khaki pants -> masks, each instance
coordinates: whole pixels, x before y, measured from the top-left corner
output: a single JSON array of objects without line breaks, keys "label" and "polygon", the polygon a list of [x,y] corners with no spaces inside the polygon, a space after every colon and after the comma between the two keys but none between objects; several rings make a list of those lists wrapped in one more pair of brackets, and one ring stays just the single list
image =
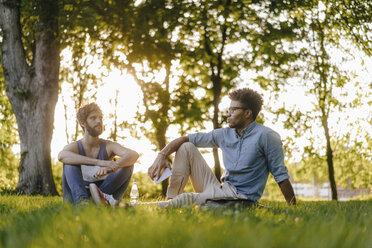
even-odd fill
[{"label": "khaki pants", "polygon": [[[172,206],[173,207],[179,207],[192,204],[194,203],[198,205],[205,203],[207,199],[211,198],[226,197],[232,197],[247,198],[243,195],[235,193],[235,188],[228,183],[220,184],[217,179],[196,147],[191,142],[186,142],[180,146],[177,152],[173,163],[172,174],[167,192],[167,197],[168,201],[159,203],[160,207]],[[182,193],[185,186],[189,178],[190,178],[195,193]]]}]

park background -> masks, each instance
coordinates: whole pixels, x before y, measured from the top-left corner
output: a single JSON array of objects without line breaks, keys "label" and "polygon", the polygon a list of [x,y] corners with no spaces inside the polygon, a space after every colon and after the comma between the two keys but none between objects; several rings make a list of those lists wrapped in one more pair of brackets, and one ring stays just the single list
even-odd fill
[{"label": "park background", "polygon": [[[251,87],[264,96],[264,108],[257,121],[280,132],[284,146],[286,161],[297,195],[310,196],[320,199],[369,199],[372,180],[371,106],[372,76],[371,37],[371,4],[367,1],[223,1],[73,1],[63,0],[54,6],[33,1],[14,1],[20,10],[19,24],[9,29],[12,19],[7,19],[2,11],[2,72],[0,76],[0,132],[1,136],[0,187],[2,191],[45,195],[61,193],[62,164],[55,159],[63,146],[82,137],[82,132],[76,121],[76,110],[83,105],[95,100],[103,109],[105,131],[101,137],[114,140],[139,152],[141,156],[135,167],[135,174],[143,199],[164,196],[167,182],[157,186],[144,175],[160,150],[173,138],[193,132],[210,130],[226,126],[225,113],[229,104],[227,93],[233,88]],[[221,153],[203,148],[204,156],[218,177],[222,174]],[[28,76],[28,83],[23,84],[21,74],[9,65],[8,50],[24,51],[16,63]],[[264,195],[270,199],[280,199],[280,192],[271,177]],[[19,34],[20,40],[6,41],[8,32]],[[20,170],[21,154],[33,154],[46,158],[42,160],[26,155]],[[41,133],[48,133],[52,127],[52,137],[38,139]],[[19,133],[19,123],[23,123],[23,140]],[[46,96],[58,94],[57,98],[45,101]],[[42,62],[54,65],[54,69],[45,65],[39,69]],[[5,9],[7,1],[1,1],[1,8]],[[47,80],[53,74],[59,80]],[[43,34],[50,40],[43,44]],[[50,13],[46,15],[43,9],[49,9]]]},{"label": "park background", "polygon": [[[365,0],[134,0],[0,0],[0,43],[1,47],[0,90],[0,247],[259,247],[372,247],[372,209],[371,205],[372,161],[371,151],[372,99],[372,1]],[[65,144],[83,137],[75,117],[78,107],[94,100],[103,108],[105,129],[102,138],[112,139],[141,153],[133,178],[138,179],[141,202],[162,199],[167,182],[159,186],[150,182],[145,173],[160,149],[169,141],[177,136],[226,126],[225,112],[229,104],[227,94],[232,88],[251,87],[264,96],[264,108],[257,121],[281,133],[286,161],[298,199],[296,207],[287,205],[275,182],[270,177],[261,203],[264,207],[250,208],[210,208],[191,206],[175,209],[159,209],[155,206],[142,205],[112,209],[94,205],[74,206],[62,203],[61,190],[62,165],[55,158]],[[223,171],[218,152],[202,148],[203,154],[218,177]]]}]

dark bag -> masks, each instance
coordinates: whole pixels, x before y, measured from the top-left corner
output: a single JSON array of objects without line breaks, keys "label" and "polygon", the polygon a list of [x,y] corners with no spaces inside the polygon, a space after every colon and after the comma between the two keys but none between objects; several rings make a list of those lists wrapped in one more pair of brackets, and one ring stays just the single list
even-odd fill
[{"label": "dark bag", "polygon": [[246,207],[250,208],[255,207],[261,205],[254,201],[247,199],[231,197],[218,197],[220,198],[215,198],[207,199],[205,205],[209,207]]}]

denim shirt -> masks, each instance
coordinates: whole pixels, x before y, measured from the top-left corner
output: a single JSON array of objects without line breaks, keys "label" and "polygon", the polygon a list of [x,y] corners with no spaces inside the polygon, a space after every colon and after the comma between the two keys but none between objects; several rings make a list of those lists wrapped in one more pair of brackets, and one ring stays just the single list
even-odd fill
[{"label": "denim shirt", "polygon": [[255,201],[261,198],[263,192],[268,178],[269,172],[273,175],[276,182],[279,183],[289,178],[288,171],[284,164],[284,157],[281,139],[278,133],[269,128],[252,121],[242,132],[240,137],[234,128],[223,128],[214,130],[208,133],[197,133],[189,135],[189,141],[197,147],[221,148],[223,155],[223,160],[225,168],[225,173],[221,178],[223,182],[227,182],[234,186],[238,193],[246,195],[248,199]]}]

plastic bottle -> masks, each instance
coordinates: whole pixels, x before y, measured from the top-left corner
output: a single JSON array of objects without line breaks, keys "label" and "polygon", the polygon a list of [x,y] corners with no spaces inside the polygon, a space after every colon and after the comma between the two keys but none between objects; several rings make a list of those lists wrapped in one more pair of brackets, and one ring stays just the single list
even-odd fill
[{"label": "plastic bottle", "polygon": [[139,193],[138,191],[138,187],[136,183],[136,180],[133,180],[133,183],[130,194],[130,203],[133,204],[137,204],[138,202]]}]

